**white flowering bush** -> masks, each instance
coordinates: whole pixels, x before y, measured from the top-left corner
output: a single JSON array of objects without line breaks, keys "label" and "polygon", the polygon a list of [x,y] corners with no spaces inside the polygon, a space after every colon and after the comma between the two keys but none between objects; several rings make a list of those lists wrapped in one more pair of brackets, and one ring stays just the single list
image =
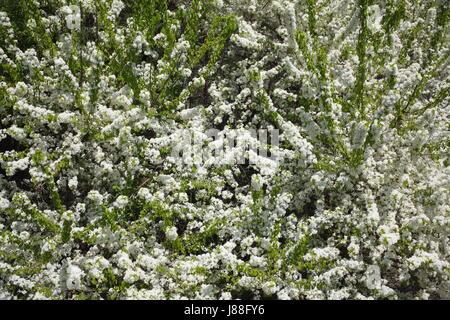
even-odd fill
[{"label": "white flowering bush", "polygon": [[[2,0],[0,10],[0,299],[450,299],[449,200],[449,2],[443,1],[303,0]],[[245,148],[258,144],[251,130],[279,132],[277,139],[264,140],[265,155]],[[226,152],[205,155],[205,150],[220,147]],[[186,143],[186,137],[194,137],[195,143]],[[216,130],[213,140],[207,130]],[[241,155],[245,161],[231,161]]]}]

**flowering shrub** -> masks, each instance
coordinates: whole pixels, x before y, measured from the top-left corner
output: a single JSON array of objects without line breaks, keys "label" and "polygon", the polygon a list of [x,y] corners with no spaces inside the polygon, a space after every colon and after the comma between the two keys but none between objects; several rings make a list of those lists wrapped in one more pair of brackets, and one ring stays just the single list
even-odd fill
[{"label": "flowering shrub", "polygon": [[[295,0],[32,0],[6,1],[0,6],[0,298],[9,299],[449,299],[449,186],[448,137],[449,97],[449,3],[445,1]],[[260,143],[250,134],[251,130],[279,131],[278,139]],[[220,145],[226,152],[203,157],[203,149]],[[262,145],[268,156],[252,153],[245,145]],[[184,143],[186,136],[195,137],[195,145]],[[240,153],[245,161],[231,161]],[[216,140],[205,133],[213,128]],[[224,144],[229,137],[236,143]]]}]

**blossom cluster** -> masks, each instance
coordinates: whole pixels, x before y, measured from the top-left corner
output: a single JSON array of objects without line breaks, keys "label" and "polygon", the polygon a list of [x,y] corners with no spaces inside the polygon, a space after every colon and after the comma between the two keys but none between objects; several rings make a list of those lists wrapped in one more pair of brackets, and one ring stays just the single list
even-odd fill
[{"label": "blossom cluster", "polygon": [[[0,299],[450,299],[450,253],[449,246],[450,207],[449,130],[449,3],[445,1],[293,0],[101,0],[3,1],[0,10]],[[249,132],[277,132],[276,142],[268,139],[261,144]],[[175,157],[177,145],[187,149],[183,157]],[[223,146],[223,153],[210,152],[206,162],[203,153]],[[196,137],[195,146],[185,145],[187,137]],[[263,148],[266,156],[253,152],[252,148]],[[244,161],[230,161],[240,155]]]}]

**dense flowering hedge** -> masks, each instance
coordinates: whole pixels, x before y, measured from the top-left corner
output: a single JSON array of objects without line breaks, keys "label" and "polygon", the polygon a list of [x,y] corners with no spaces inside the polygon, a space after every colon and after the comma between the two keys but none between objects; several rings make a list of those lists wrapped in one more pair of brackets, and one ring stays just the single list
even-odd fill
[{"label": "dense flowering hedge", "polygon": [[[0,299],[449,299],[449,202],[449,2],[405,0],[238,0],[3,0],[0,9]],[[213,142],[201,133],[215,128],[225,135],[235,134],[237,141],[250,140],[246,129],[279,130],[279,144],[267,145],[269,153],[281,155],[283,162],[257,155],[257,161],[231,164],[216,156],[205,162],[194,148],[182,160],[173,156],[173,146],[188,132],[199,136],[203,147]],[[245,151],[239,143],[225,151],[227,155]]]}]

